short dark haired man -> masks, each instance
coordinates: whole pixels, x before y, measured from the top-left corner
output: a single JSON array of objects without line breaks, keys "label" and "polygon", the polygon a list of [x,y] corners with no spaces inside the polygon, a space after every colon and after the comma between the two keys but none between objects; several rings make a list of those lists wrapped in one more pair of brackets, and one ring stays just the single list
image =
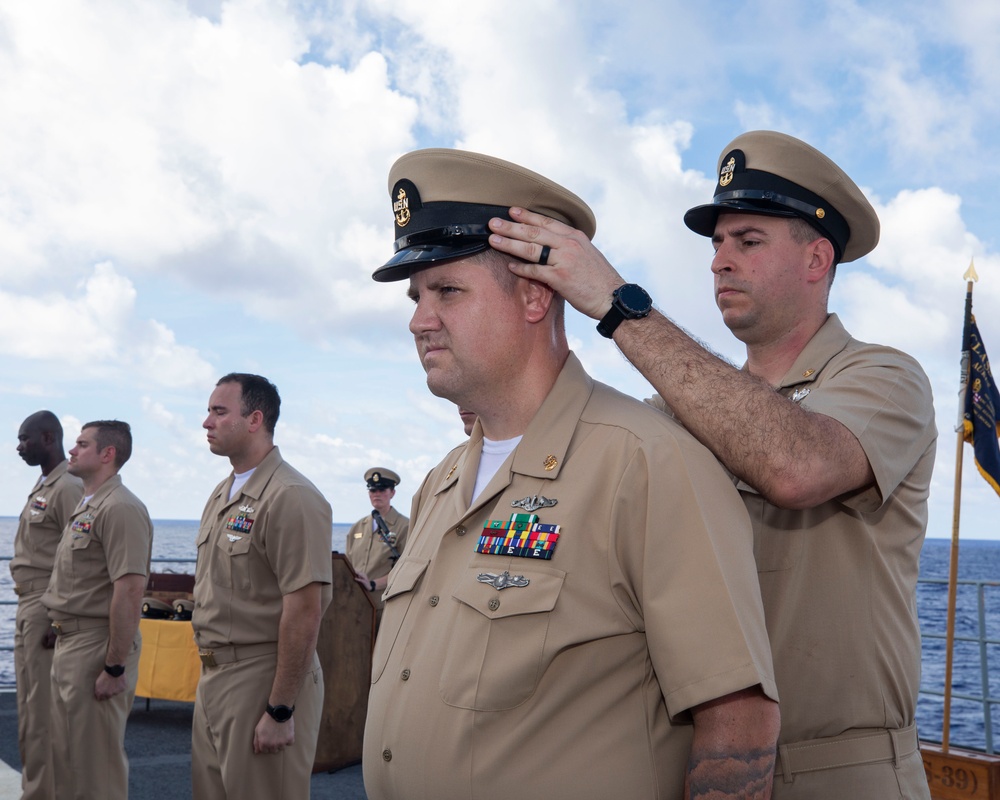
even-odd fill
[{"label": "short dark haired man", "polygon": [[683,218],[691,231],[712,238],[716,301],[726,325],[746,347],[747,363],[741,371],[715,357],[659,312],[641,289],[625,282],[582,233],[549,216],[511,208],[514,221],[494,218],[492,245],[523,259],[509,266],[520,275],[545,282],[594,319],[656,389],[667,407],[732,472],[755,525],[755,553],[783,712],[775,800],[929,798],[914,720],[920,672],[920,642],[915,593],[937,435],[930,383],[916,360],[892,348],[854,340],[827,306],[836,264],[862,258],[879,242],[879,222],[874,209],[848,175],[828,157],[806,143],[777,131],[752,131],[739,136],[721,151],[713,202],[690,209]]},{"label": "short dark haired man", "polygon": [[128,794],[128,761],[124,748],[124,729],[134,700],[141,647],[139,628],[143,593],[149,573],[153,528],[145,505],[123,485],[118,473],[132,451],[131,429],[126,422],[107,420],[86,423],[70,452],[68,471],[83,481],[83,499],[72,515],[60,540],[49,586],[42,598],[57,634],[51,677],[54,773],[57,798],[97,797],[124,800]]},{"label": "short dark haired man", "polygon": [[674,421],[588,377],[566,341],[561,300],[542,284],[508,276],[505,258],[488,250],[486,221],[515,198],[594,232],[594,215],[579,197],[536,173],[489,156],[450,150],[423,150],[401,157],[390,171],[389,185],[396,221],[396,256],[374,273],[376,281],[407,279],[415,308],[410,325],[430,391],[479,415],[471,437],[430,472],[414,499],[407,549],[389,577],[384,615],[376,644],[364,750],[365,790],[381,800],[445,800],[474,797],[679,798],[683,795],[761,799],[769,797],[778,717],[760,598],[753,570],[750,524],[739,498],[714,458]]},{"label": "short dark haired man", "polygon": [[220,379],[210,397],[204,427],[211,452],[229,459],[233,472],[215,488],[206,505],[200,525],[192,622],[203,666],[197,691],[192,734],[192,781],[195,800],[308,797],[322,710],[324,688],[321,668],[315,650],[321,618],[332,596],[332,514],[330,506],[313,484],[284,461],[272,439],[280,408],[279,392],[271,382],[259,375],[232,373]]},{"label": "short dark haired man", "polygon": [[50,734],[50,681],[54,642],[48,611],[41,600],[50,578],[58,544],[64,529],[83,492],[82,480],[68,473],[63,444],[63,429],[55,414],[44,409],[27,417],[19,428],[17,452],[28,466],[41,468],[41,473],[29,495],[18,522],[10,568],[18,601],[14,639],[14,654],[18,711],[18,741],[22,767],[21,778],[23,800],[48,800],[55,796],[52,741]]}]

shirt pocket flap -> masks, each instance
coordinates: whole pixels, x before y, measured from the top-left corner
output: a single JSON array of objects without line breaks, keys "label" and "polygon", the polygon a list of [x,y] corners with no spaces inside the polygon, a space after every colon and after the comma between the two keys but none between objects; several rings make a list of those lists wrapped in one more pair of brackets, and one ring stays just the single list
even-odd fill
[{"label": "shirt pocket flap", "polygon": [[478,566],[469,567],[465,579],[452,595],[455,599],[490,619],[500,619],[519,615],[551,612],[554,608],[562,587],[565,574],[556,570],[548,571],[533,565],[531,569],[520,571],[509,571],[497,572]]},{"label": "shirt pocket flap", "polygon": [[398,562],[391,573],[384,596],[385,601],[402,594],[412,591],[425,571],[429,563],[429,559],[415,559],[404,556],[402,561]]}]

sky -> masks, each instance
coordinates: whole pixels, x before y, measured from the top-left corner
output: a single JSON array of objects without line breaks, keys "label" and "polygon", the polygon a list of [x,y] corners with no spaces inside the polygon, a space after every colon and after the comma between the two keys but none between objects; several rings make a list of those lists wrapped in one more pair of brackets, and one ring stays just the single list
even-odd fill
[{"label": "sky", "polygon": [[[283,400],[275,439],[286,459],[318,485],[344,524],[370,512],[362,474],[371,466],[389,467],[403,477],[393,504],[405,514],[423,477],[464,436],[454,405],[429,393],[407,326],[412,309],[403,283],[375,284],[369,275],[392,254],[393,226],[386,176],[394,159],[415,148],[452,147],[503,157],[549,176],[584,198],[598,216],[596,243],[624,277],[647,288],[659,309],[737,365],[744,351],[722,324],[712,298],[711,243],[684,228],[683,212],[711,199],[718,156],[727,143],[745,130],[772,128],[806,140],[838,162],[867,193],[882,221],[881,243],[869,257],[839,268],[829,304],[857,338],[897,346],[918,358],[933,382],[939,437],[928,536],[952,536],[959,365],[966,270],[973,259],[978,276],[973,305],[987,351],[1000,354],[1000,231],[990,194],[1000,181],[1000,5],[993,1],[733,2],[508,0],[504,3],[398,0],[322,2],[262,0],[63,0],[0,5],[0,425],[9,447],[0,461],[0,515],[18,515],[35,478],[14,452],[23,418],[44,407],[60,416],[70,443],[87,420],[117,417],[132,424],[135,445],[121,476],[158,519],[198,519],[211,488],[229,472],[228,462],[209,453],[201,426],[214,381],[229,371],[259,372],[277,384]],[[652,390],[587,318],[568,313],[570,344],[593,376],[640,398]],[[965,446],[960,527],[963,537],[1000,539],[1000,498],[977,473]]]}]

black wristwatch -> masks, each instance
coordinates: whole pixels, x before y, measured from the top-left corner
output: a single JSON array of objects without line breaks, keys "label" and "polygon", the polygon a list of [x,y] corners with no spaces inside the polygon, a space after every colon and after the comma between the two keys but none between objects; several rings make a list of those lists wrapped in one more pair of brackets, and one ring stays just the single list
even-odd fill
[{"label": "black wristwatch", "polygon": [[642,288],[635,284],[625,284],[614,290],[612,297],[612,304],[610,309],[597,325],[597,331],[606,338],[611,338],[614,332],[623,320],[644,318],[649,314],[652,308],[652,301],[648,293]]},{"label": "black wristwatch", "polygon": [[277,722],[282,723],[287,722],[292,716],[295,709],[295,706],[290,707],[283,705],[272,706],[267,703],[266,708],[267,713]]},{"label": "black wristwatch", "polygon": [[111,676],[116,678],[122,676],[125,672],[126,668],[125,665],[110,665],[104,664],[104,671]]}]

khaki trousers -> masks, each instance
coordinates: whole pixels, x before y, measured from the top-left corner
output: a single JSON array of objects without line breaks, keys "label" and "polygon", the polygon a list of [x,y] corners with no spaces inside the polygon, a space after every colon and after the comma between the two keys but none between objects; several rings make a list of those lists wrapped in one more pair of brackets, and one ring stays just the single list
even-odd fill
[{"label": "khaki trousers", "polygon": [[46,607],[40,602],[45,589],[19,597],[14,638],[14,660],[17,688],[18,740],[22,769],[21,778],[22,800],[52,800],[55,796],[53,773],[53,751],[50,736],[50,719],[51,671],[54,650],[42,648],[42,640],[50,629],[50,621]]},{"label": "khaki trousers", "polygon": [[305,800],[310,796],[311,776],[319,733],[324,691],[322,672],[318,658],[314,653],[312,666],[294,703],[294,743],[277,754],[253,754],[254,729],[264,713],[276,669],[277,655],[272,653],[214,667],[203,666],[197,691],[192,730],[192,783],[194,800]]},{"label": "khaki trousers", "polygon": [[126,800],[128,793],[128,761],[124,746],[125,726],[134,701],[142,637],[137,630],[130,653],[126,659],[127,690],[109,700],[99,701],[94,696],[95,682],[105,663],[109,631],[106,626],[59,635],[57,639],[52,670],[52,711],[51,716],[55,787],[58,800]]}]

